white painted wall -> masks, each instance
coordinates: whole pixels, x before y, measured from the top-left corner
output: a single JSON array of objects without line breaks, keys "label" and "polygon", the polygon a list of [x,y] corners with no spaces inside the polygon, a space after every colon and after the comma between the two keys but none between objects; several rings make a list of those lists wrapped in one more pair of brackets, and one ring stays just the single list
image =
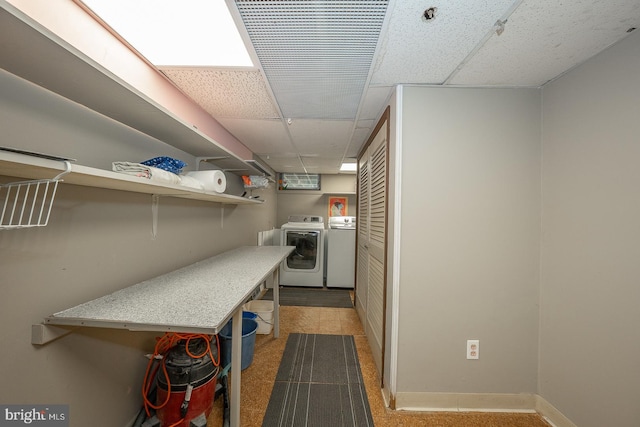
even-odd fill
[{"label": "white painted wall", "polygon": [[[538,335],[538,285],[540,210],[540,90],[427,88],[406,86],[402,91],[402,171],[402,193],[399,302],[398,392],[406,398],[415,393],[535,393],[537,389]],[[480,360],[467,361],[465,352],[467,339],[480,339]]]},{"label": "white painted wall", "polygon": [[638,306],[640,299],[640,106],[640,34],[634,34],[543,89],[542,236],[540,363],[539,393],[580,427],[598,427],[602,426],[633,427],[640,425],[640,411],[636,402],[640,391],[640,310]]}]

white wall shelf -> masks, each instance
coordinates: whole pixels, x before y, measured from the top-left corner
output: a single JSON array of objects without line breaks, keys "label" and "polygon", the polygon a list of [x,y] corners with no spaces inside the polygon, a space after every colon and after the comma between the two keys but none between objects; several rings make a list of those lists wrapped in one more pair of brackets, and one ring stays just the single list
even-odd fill
[{"label": "white wall shelf", "polygon": [[[240,204],[261,204],[262,200],[242,198],[243,197],[220,193],[207,192],[179,185],[158,182],[147,179],[95,168],[72,164],[70,172],[63,177],[62,183],[140,193],[163,196],[239,205]],[[0,150],[0,175],[4,176],[31,179],[50,179],[66,169],[63,162]]]},{"label": "white wall shelf", "polygon": [[216,164],[221,169],[231,171],[238,175],[262,175],[261,171],[237,156],[138,90],[5,1],[0,0],[0,51],[0,68],[108,117],[197,157],[220,157]]}]

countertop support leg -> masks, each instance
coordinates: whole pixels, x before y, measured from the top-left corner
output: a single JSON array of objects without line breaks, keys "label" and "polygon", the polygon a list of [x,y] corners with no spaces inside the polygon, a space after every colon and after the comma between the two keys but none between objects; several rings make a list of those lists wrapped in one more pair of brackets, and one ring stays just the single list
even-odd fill
[{"label": "countertop support leg", "polygon": [[274,270],[273,292],[274,314],[274,338],[279,338],[279,308],[280,310],[279,301],[279,268]]},{"label": "countertop support leg", "polygon": [[242,332],[243,317],[242,310],[240,307],[234,314],[232,324],[232,354],[231,361],[232,365],[231,376],[231,390],[230,413],[230,427],[240,427],[240,421],[241,373]]}]

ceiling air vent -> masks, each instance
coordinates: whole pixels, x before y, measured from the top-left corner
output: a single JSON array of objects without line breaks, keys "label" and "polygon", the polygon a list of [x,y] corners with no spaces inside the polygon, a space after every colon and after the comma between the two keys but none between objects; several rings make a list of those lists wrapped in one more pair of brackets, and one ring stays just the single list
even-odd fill
[{"label": "ceiling air vent", "polygon": [[354,119],[368,78],[387,8],[388,0],[321,0],[317,1],[283,0],[236,0],[236,4],[276,100],[284,117],[324,119]]}]

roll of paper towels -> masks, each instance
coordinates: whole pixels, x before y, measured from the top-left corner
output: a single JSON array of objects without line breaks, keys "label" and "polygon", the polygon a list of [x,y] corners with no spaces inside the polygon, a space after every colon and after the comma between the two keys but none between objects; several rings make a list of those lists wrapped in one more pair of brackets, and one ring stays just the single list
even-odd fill
[{"label": "roll of paper towels", "polygon": [[188,172],[187,175],[192,177],[203,183],[205,191],[215,192],[219,193],[223,193],[226,188],[226,176],[222,171],[218,170],[209,170],[205,171],[196,171]]}]

